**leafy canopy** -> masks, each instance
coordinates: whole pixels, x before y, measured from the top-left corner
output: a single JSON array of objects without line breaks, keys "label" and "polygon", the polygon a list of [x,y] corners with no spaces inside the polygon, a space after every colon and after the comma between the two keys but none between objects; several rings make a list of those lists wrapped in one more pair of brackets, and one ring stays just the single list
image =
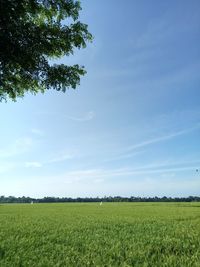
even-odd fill
[{"label": "leafy canopy", "polygon": [[68,87],[76,88],[80,81],[80,76],[86,73],[84,67],[79,65],[67,66],[63,64],[58,64],[50,65],[49,60],[72,54],[75,48],[82,48],[86,47],[86,42],[92,40],[92,35],[88,32],[87,25],[82,23],[78,20],[81,7],[79,1],[67,0],[0,0],[0,101],[10,98],[15,101],[17,97],[23,97],[26,92],[30,92],[34,94],[38,92],[43,92],[47,89],[51,88],[65,92]]}]

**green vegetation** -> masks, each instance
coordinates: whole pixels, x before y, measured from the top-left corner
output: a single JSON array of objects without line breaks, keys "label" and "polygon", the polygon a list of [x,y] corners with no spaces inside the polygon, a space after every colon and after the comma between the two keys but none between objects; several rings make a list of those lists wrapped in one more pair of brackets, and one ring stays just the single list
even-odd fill
[{"label": "green vegetation", "polygon": [[6,204],[0,205],[0,266],[16,267],[21,266],[41,266],[45,267],[66,266],[82,267],[87,266],[146,266],[152,267],[169,266],[192,267],[199,266],[200,260],[200,203],[103,203],[103,206],[98,203],[66,203],[64,204]]},{"label": "green vegetation", "polygon": [[80,77],[86,73],[85,69],[77,64],[70,66],[63,64],[56,64],[52,65],[51,59],[58,59],[64,56],[72,55],[76,49],[85,48],[87,42],[92,40],[92,36],[88,31],[87,25],[79,22],[79,13],[81,9],[80,2],[73,0],[1,0],[0,11],[0,101],[10,99],[15,100],[19,97],[23,97],[28,92],[35,94],[39,92],[43,92],[47,89],[54,89],[65,92],[67,88],[71,87],[75,89],[80,82]]},{"label": "green vegetation", "polygon": [[39,203],[50,203],[79,202],[195,202],[200,202],[200,197],[198,196],[178,197],[165,197],[167,196],[160,197],[154,196],[156,197],[133,197],[135,196],[127,197],[116,196],[110,197],[112,196],[96,197],[80,197],[76,198],[64,197],[53,197],[33,198],[23,196],[21,197],[8,196],[8,197],[4,196],[0,196],[0,203],[32,203],[30,202]]}]

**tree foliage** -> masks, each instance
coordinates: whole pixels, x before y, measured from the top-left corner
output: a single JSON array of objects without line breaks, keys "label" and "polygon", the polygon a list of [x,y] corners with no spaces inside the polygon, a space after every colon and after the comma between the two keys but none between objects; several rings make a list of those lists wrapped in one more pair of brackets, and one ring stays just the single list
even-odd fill
[{"label": "tree foliage", "polygon": [[76,88],[80,81],[80,76],[85,74],[84,67],[78,65],[69,66],[62,64],[50,64],[49,60],[72,54],[74,50],[86,47],[87,41],[92,41],[92,36],[88,31],[87,25],[82,23],[78,20],[81,7],[79,1],[69,0],[0,0],[0,100],[10,98],[15,101],[17,97],[22,97],[26,92],[30,92],[34,94],[38,92],[43,92],[47,89],[51,88],[65,92],[68,87]]},{"label": "tree foliage", "polygon": [[200,202],[200,196],[177,197],[165,197],[167,196],[160,197],[154,196],[156,197],[133,197],[135,196],[127,197],[116,196],[92,197],[80,197],[76,198],[66,197],[59,198],[61,197],[50,197],[36,198],[24,197],[26,196],[21,197],[7,196],[9,197],[4,196],[0,196],[0,203],[31,203],[32,201],[36,203],[50,203],[71,202]]}]

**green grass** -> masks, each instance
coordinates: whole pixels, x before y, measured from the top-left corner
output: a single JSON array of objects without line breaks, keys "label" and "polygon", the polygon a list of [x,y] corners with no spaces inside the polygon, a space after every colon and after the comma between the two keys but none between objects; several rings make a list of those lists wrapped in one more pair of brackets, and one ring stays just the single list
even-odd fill
[{"label": "green grass", "polygon": [[26,204],[0,205],[0,266],[15,267],[22,266],[41,267],[72,266],[76,267],[93,266],[140,266],[159,267],[163,266],[200,267],[200,203],[104,203],[101,207],[98,203],[88,204],[67,203],[65,204]]}]

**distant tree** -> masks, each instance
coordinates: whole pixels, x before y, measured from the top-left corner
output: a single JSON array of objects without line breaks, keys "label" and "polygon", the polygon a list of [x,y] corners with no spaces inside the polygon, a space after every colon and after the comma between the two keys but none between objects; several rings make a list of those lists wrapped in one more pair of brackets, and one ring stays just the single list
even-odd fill
[{"label": "distant tree", "polygon": [[61,198],[57,197],[52,197],[36,198],[24,197],[26,196],[21,197],[7,196],[9,197],[1,196],[0,197],[0,203],[31,203],[32,201],[35,203],[49,203],[70,202],[195,202],[200,202],[200,196],[179,197],[173,197],[175,198],[169,197],[151,197],[147,198],[143,197],[133,197],[135,196],[127,197],[122,197],[118,196],[114,197],[108,196],[110,197],[104,196],[103,198],[95,197],[85,197],[71,198],[65,197]]},{"label": "distant tree", "polygon": [[0,0],[0,101],[10,98],[15,101],[17,97],[23,97],[26,92],[30,92],[34,94],[53,88],[54,89],[65,92],[68,87],[76,88],[80,81],[80,76],[86,73],[83,66],[76,65],[70,66],[62,64],[57,64],[51,65],[48,59],[54,59],[72,54],[75,48],[82,48],[86,47],[86,42],[92,40],[92,35],[88,32],[87,25],[82,23],[78,20],[81,7],[79,1],[71,0]]}]

